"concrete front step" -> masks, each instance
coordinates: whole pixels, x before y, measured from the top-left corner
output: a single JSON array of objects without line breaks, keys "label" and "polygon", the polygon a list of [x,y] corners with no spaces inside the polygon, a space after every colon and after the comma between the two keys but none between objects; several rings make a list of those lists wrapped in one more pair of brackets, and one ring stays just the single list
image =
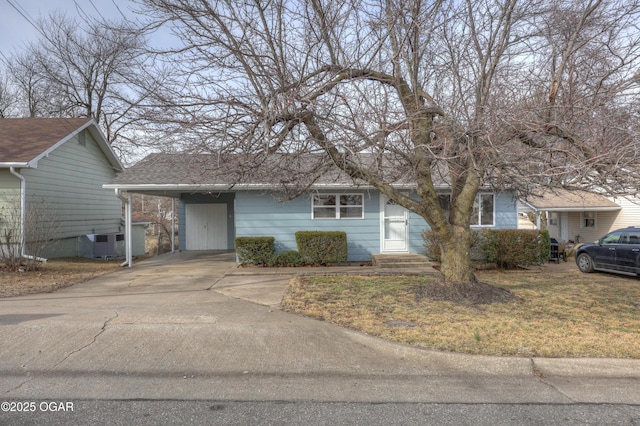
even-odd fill
[{"label": "concrete front step", "polygon": [[431,268],[433,264],[429,259],[424,256],[417,254],[376,254],[372,256],[372,265],[382,268]]}]

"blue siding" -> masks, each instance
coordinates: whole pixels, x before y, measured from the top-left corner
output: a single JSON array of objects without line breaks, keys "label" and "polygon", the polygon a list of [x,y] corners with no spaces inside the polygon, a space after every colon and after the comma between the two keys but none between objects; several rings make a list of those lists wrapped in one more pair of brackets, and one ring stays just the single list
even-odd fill
[{"label": "blue siding", "polygon": [[[349,261],[369,261],[372,254],[380,253],[381,226],[380,211],[380,197],[378,191],[368,190],[352,190],[348,191],[327,191],[321,193],[358,193],[364,195],[364,219],[321,219],[313,220],[311,215],[312,203],[310,194],[289,201],[279,202],[275,195],[258,191],[241,191],[234,193],[210,195],[196,194],[182,194],[179,207],[180,222],[179,229],[179,247],[186,247],[185,236],[185,203],[208,203],[225,202],[228,207],[228,226],[230,249],[232,249],[235,236],[271,236],[275,238],[277,252],[288,250],[297,250],[295,235],[296,231],[310,230],[343,231],[347,233]],[[517,228],[517,211],[515,198],[511,192],[495,193],[495,228]],[[423,253],[422,230],[429,228],[424,219],[414,213],[409,214],[409,250],[413,253]]]},{"label": "blue siding", "polygon": [[352,190],[344,193],[362,193],[364,197],[364,219],[325,219],[311,220],[311,209],[312,203],[310,195],[302,196],[287,202],[279,202],[272,195],[254,191],[238,192],[236,196],[236,236],[273,236],[276,240],[276,248],[278,252],[286,250],[297,250],[294,232],[308,230],[343,231],[347,233],[349,260],[354,261],[370,260],[372,254],[379,253],[380,244],[379,200],[377,192]]}]

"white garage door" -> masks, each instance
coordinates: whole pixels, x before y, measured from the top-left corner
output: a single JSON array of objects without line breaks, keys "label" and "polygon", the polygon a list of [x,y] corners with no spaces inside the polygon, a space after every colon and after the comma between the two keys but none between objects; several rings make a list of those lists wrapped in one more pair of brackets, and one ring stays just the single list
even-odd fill
[{"label": "white garage door", "polygon": [[226,204],[186,204],[186,250],[223,250],[227,249],[227,208]]}]

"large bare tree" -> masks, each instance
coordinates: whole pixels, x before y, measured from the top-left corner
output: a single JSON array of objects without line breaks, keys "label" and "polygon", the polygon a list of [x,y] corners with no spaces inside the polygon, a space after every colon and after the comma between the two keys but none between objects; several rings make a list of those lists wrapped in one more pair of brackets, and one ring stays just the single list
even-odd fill
[{"label": "large bare tree", "polygon": [[15,92],[12,88],[7,77],[0,71],[0,118],[5,118],[10,117],[15,109],[15,105],[17,101],[17,97]]},{"label": "large bare tree", "polygon": [[[132,25],[126,21],[82,20],[55,12],[38,20],[37,26],[42,37],[4,61],[16,88],[22,99],[23,114],[32,117],[93,117],[104,131],[109,142],[121,141],[129,136],[126,131],[137,115],[131,113],[152,89],[147,80],[147,85],[135,84],[144,69],[146,40],[141,32],[133,29]],[[119,148],[125,147],[120,143]]]},{"label": "large bare tree", "polygon": [[[329,162],[358,181],[368,183],[395,202],[423,217],[440,239],[444,282],[454,285],[476,282],[469,258],[472,218],[481,188],[510,188],[522,193],[544,186],[600,188],[609,191],[627,190],[638,167],[639,36],[639,0],[461,0],[245,0],[138,0],[149,20],[149,28],[170,27],[177,39],[163,53],[171,72],[147,117],[200,151],[249,152],[261,157],[280,153],[294,162],[289,167],[294,174],[298,153],[318,153],[318,168]],[[413,180],[419,199],[405,195],[392,184],[401,179]],[[449,203],[443,203],[435,182],[444,177],[451,187]],[[308,173],[308,165],[298,184],[302,190],[320,173]]]}]

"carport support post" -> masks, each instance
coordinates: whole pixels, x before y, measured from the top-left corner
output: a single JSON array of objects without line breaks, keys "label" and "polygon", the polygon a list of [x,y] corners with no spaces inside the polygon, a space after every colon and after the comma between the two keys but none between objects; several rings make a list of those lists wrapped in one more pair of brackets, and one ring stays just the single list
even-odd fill
[{"label": "carport support post", "polygon": [[127,192],[122,193],[120,189],[116,187],[115,192],[117,197],[124,203],[125,207],[125,252],[126,260],[120,265],[123,266],[127,265],[130,269],[132,266],[132,234],[131,236],[132,228],[131,195]]},{"label": "carport support post", "polygon": [[132,210],[131,195],[129,192],[125,192],[126,196],[125,211],[126,217],[125,221],[126,225],[126,230],[125,234],[126,242],[126,260],[130,269],[132,266]]}]

